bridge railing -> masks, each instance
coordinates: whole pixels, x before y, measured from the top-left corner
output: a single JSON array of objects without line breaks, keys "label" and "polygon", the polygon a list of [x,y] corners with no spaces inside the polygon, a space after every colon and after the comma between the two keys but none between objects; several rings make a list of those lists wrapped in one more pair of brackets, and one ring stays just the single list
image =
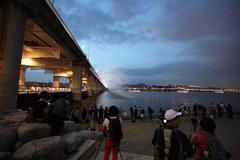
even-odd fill
[{"label": "bridge railing", "polygon": [[43,91],[47,91],[51,93],[52,92],[70,92],[73,90],[70,88],[66,88],[62,87],[58,88],[51,87],[41,86],[27,86],[19,85],[19,91],[20,95],[22,93],[39,93]]}]

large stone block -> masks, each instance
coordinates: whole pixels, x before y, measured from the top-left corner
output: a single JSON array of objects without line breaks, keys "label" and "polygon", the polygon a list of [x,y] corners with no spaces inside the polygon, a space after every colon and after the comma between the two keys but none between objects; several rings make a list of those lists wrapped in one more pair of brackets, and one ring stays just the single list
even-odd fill
[{"label": "large stone block", "polygon": [[30,141],[33,140],[49,136],[50,134],[51,129],[49,125],[48,124],[40,123],[29,123],[27,124],[25,123],[21,125],[17,130],[18,137],[22,143],[25,143]]},{"label": "large stone block", "polygon": [[64,135],[63,135],[62,139],[63,137],[64,147],[66,149],[64,149],[67,154],[72,153],[79,145],[85,141],[85,138],[80,134],[78,133],[80,132],[70,132],[72,133],[68,133]]},{"label": "large stone block", "polygon": [[79,131],[80,127],[79,125],[72,121],[64,121],[63,132],[64,133],[75,132]]},{"label": "large stone block", "polygon": [[90,131],[84,130],[86,131],[74,132],[63,135],[63,138],[62,136],[64,143],[65,147],[65,151],[67,154],[71,153],[77,149],[79,145],[80,145],[85,141],[88,139],[101,139],[102,135],[102,133],[98,132]]},{"label": "large stone block", "polygon": [[20,147],[13,155],[13,160],[64,160],[65,156],[64,151],[64,145],[62,140],[61,137],[57,136],[53,136],[55,137],[47,137],[29,142]]},{"label": "large stone block", "polygon": [[0,127],[0,152],[5,152],[10,150],[13,145],[16,138],[16,130],[15,130],[11,128],[6,128]]}]

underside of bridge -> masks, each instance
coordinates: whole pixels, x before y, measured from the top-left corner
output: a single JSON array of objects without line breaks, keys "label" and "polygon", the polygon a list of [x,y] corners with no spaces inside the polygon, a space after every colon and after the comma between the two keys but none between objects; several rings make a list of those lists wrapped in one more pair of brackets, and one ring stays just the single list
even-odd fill
[{"label": "underside of bridge", "polygon": [[30,0],[20,0],[6,1],[7,0],[1,2],[0,13],[0,91],[0,110],[13,109],[16,107],[16,102],[19,86],[24,86],[26,69],[42,69],[47,73],[53,73],[53,88],[59,88],[60,81],[60,77],[64,77],[69,78],[69,84],[75,100],[81,100],[82,90],[88,91],[89,95],[96,94],[106,89],[94,69],[77,43],[56,11],[48,0],[38,0],[34,1]]}]

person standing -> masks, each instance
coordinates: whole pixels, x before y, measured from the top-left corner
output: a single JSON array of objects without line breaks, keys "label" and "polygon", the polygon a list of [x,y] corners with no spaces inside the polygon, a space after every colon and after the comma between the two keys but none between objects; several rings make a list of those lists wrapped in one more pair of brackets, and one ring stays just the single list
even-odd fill
[{"label": "person standing", "polygon": [[130,107],[131,120],[132,122],[134,120],[133,117],[134,114],[133,107]]},{"label": "person standing", "polygon": [[102,106],[100,106],[100,108],[98,110],[99,119],[97,120],[99,120],[98,122],[100,125],[103,121],[103,115],[104,117],[103,113],[104,115],[104,110]]},{"label": "person standing", "polygon": [[153,111],[151,107],[148,107],[149,120],[152,120],[152,117]]},{"label": "person standing", "polygon": [[197,160],[207,159],[216,160],[226,160],[229,158],[230,154],[227,152],[225,150],[217,137],[215,133],[216,126],[215,121],[211,118],[207,117],[203,117],[200,121],[199,125],[198,126],[198,130],[195,135],[192,139],[192,143],[195,147],[194,159]]},{"label": "person standing", "polygon": [[152,139],[152,143],[154,147],[154,159],[157,160],[166,160],[164,159],[172,160],[185,159],[189,157],[193,154],[193,149],[191,144],[187,136],[179,130],[178,129],[180,125],[180,118],[179,118],[182,114],[181,112],[177,112],[174,110],[170,109],[168,110],[167,110],[164,116],[166,121],[166,124],[162,125],[159,126],[156,130]]},{"label": "person standing", "polygon": [[119,116],[119,111],[117,107],[115,106],[111,106],[109,109],[109,117],[104,119],[103,126],[103,131],[105,136],[104,153],[104,160],[109,160],[110,154],[112,150],[112,160],[117,160],[119,150],[120,146],[120,142],[123,136],[122,127],[122,122]]}]

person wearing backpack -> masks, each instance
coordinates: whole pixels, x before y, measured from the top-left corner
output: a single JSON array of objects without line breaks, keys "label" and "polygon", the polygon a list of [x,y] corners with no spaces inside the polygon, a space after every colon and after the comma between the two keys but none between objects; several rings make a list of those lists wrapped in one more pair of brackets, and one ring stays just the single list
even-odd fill
[{"label": "person wearing backpack", "polygon": [[227,160],[230,156],[231,155],[227,152],[225,150],[217,137],[215,133],[216,126],[215,122],[212,118],[208,117],[205,117],[201,119],[199,124],[198,126],[198,130],[195,135],[192,139],[192,143],[195,147],[195,152],[194,154],[195,160]]},{"label": "person wearing backpack", "polygon": [[123,136],[122,129],[122,122],[119,116],[119,111],[117,107],[115,106],[111,106],[109,109],[109,117],[105,118],[105,119],[103,123],[103,129],[105,137],[104,152],[104,160],[109,160],[110,153],[112,150],[112,160],[117,160],[119,150],[120,146],[120,142]]},{"label": "person wearing backpack", "polygon": [[183,160],[189,158],[193,153],[192,145],[191,144],[187,136],[179,130],[176,128],[179,128],[180,124],[180,117],[182,114],[181,112],[177,112],[174,110],[170,109],[166,111],[165,116],[164,114],[166,124],[161,124],[156,130],[152,140],[152,143],[154,147],[154,160]]}]

